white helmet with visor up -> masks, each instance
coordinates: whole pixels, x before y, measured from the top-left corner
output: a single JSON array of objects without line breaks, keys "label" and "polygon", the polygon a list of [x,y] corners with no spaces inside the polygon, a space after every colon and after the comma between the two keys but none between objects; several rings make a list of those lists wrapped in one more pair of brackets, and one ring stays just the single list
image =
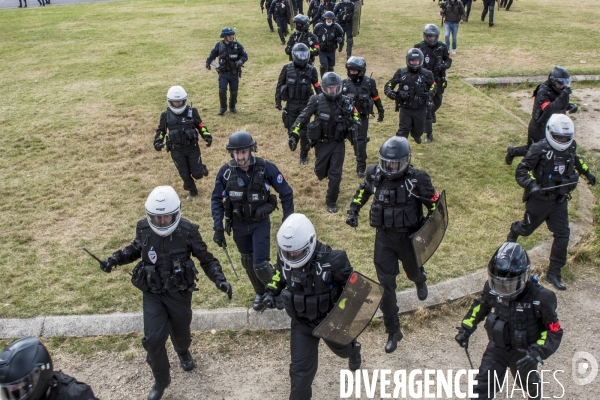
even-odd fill
[{"label": "white helmet with visor up", "polygon": [[304,214],[294,213],[287,218],[281,226],[277,234],[277,241],[280,257],[287,269],[292,268],[301,268],[309,262],[313,255],[316,247],[316,232],[312,223]]},{"label": "white helmet with visor up", "polygon": [[150,194],[145,204],[147,219],[152,230],[157,234],[164,237],[170,235],[178,226],[181,216],[181,202],[175,190],[170,186],[157,186]]},{"label": "white helmet with visor up", "polygon": [[[184,112],[187,106],[187,94],[185,90],[180,86],[173,86],[168,90],[167,97],[167,101],[169,109],[178,115]],[[181,102],[179,106],[174,105],[174,102]]]}]

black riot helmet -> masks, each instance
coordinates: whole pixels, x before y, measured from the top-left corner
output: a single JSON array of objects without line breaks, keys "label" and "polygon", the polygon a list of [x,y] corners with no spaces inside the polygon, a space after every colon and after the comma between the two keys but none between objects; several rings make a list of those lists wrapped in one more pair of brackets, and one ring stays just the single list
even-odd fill
[{"label": "black riot helmet", "polygon": [[331,100],[336,99],[340,96],[342,92],[342,88],[343,84],[340,76],[334,72],[327,72],[322,76],[321,85],[324,96]]},{"label": "black riot helmet", "polygon": [[391,179],[395,179],[404,175],[410,163],[411,157],[411,152],[409,144],[406,138],[397,136],[394,136],[384,142],[379,151],[379,166],[382,173],[387,177]]},{"label": "black riot helmet", "polygon": [[[406,63],[409,70],[413,72],[418,72],[421,68],[424,60],[424,56],[421,50],[416,48],[411,48],[406,55]],[[418,63],[416,62],[418,59]]]},{"label": "black riot helmet", "polygon": [[518,243],[512,242],[506,242],[498,248],[492,257],[488,265],[488,281],[493,294],[498,296],[505,300],[511,300],[516,298],[524,289],[530,277],[530,263],[528,255],[522,247]]},{"label": "black riot helmet", "polygon": [[303,43],[298,43],[293,46],[292,51],[292,58],[294,65],[300,67],[304,67],[307,65],[310,58],[309,48]]},{"label": "black riot helmet", "polygon": [[[354,80],[356,79],[360,79],[365,76],[366,68],[366,63],[365,59],[361,57],[351,56],[346,63],[346,68],[348,71],[348,77]],[[358,71],[358,74],[351,74],[349,71],[354,70]]]},{"label": "black riot helmet", "polygon": [[306,15],[299,14],[293,18],[293,21],[296,27],[296,30],[300,32],[307,32],[309,27],[309,19]]},{"label": "black riot helmet", "polygon": [[18,340],[8,345],[0,354],[0,399],[15,400],[23,400],[27,399],[36,400],[45,397],[45,393],[50,385],[53,375],[53,365],[52,360],[45,346],[36,337],[27,337]]},{"label": "black riot helmet", "polygon": [[[321,18],[324,23],[329,26],[333,24],[335,21],[335,14],[331,11],[325,11],[327,12],[323,13],[322,18]],[[326,19],[331,19],[332,21],[332,23],[331,24],[327,24]]]},{"label": "black riot helmet", "polygon": [[[550,73],[548,79],[550,83],[551,89],[559,94],[565,87],[570,87],[570,76],[566,69],[560,66],[556,66]],[[557,87],[558,84],[561,87]]]},{"label": "black riot helmet", "polygon": [[[438,42],[440,31],[438,27],[434,24],[428,24],[424,26],[423,34],[423,38],[426,44],[431,47],[435,46]],[[436,37],[434,39],[430,39],[431,35]]]}]

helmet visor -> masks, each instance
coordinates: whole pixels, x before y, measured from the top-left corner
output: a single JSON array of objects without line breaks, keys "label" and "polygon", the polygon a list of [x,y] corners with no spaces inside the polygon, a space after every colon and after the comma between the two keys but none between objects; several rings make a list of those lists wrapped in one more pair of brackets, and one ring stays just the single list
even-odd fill
[{"label": "helmet visor", "polygon": [[567,143],[571,141],[573,136],[572,134],[557,133],[551,132],[552,139],[559,143]]},{"label": "helmet visor", "polygon": [[299,249],[293,250],[287,250],[280,248],[280,255],[283,260],[288,262],[292,264],[296,264],[301,263],[305,259],[306,259],[310,252],[310,245],[308,242],[304,247]]},{"label": "helmet visor", "polygon": [[4,383],[0,384],[0,400],[19,400],[28,397],[33,392],[40,377],[41,371],[39,367],[36,367],[31,373],[17,381],[9,383]]},{"label": "helmet visor", "polygon": [[556,78],[555,76],[554,80],[555,84],[559,86],[565,87],[569,87],[570,85],[570,77],[562,78]]},{"label": "helmet visor", "polygon": [[383,172],[387,175],[397,175],[403,173],[407,169],[409,162],[409,155],[399,160],[395,160],[383,158],[380,158],[380,167]]},{"label": "helmet visor", "polygon": [[169,104],[172,108],[180,108],[185,105],[185,100],[183,99],[181,100],[168,100]]},{"label": "helmet visor", "polygon": [[341,82],[340,84],[331,86],[328,86],[322,85],[322,89],[323,89],[325,95],[331,98],[334,98],[340,95],[342,91],[342,87],[343,85]]},{"label": "helmet visor", "polygon": [[488,273],[489,276],[488,281],[493,293],[501,297],[513,296],[519,293],[523,290],[527,280],[527,274],[525,271],[522,275],[515,277],[498,277]]},{"label": "helmet visor", "polygon": [[309,57],[309,51],[305,50],[294,50],[293,52],[292,50],[292,55],[294,59],[294,60],[301,61],[308,61]]},{"label": "helmet visor", "polygon": [[147,211],[148,219],[149,223],[158,229],[167,229],[178,221],[179,210],[177,210],[168,214],[152,214]]}]

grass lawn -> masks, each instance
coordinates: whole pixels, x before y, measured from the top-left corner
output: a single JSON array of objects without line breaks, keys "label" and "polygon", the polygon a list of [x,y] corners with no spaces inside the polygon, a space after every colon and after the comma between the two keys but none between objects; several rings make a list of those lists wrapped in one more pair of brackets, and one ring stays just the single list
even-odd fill
[{"label": "grass lawn", "polygon": [[[273,106],[277,76],[287,59],[276,33],[271,33],[256,0],[213,0],[173,1],[141,0],[0,11],[0,69],[0,123],[2,127],[0,205],[3,217],[0,223],[0,282],[2,289],[1,317],[27,317],[51,314],[103,313],[141,309],[141,293],[129,283],[129,266],[120,267],[109,276],[100,271],[97,263],[80,250],[84,246],[103,259],[135,238],[136,221],[145,216],[143,205],[149,192],[157,185],[172,185],[184,199],[183,185],[168,154],[154,152],[152,142],[160,113],[166,108],[165,94],[171,85],[182,85],[213,135],[213,147],[201,149],[210,176],[198,182],[200,196],[192,201],[183,200],[183,216],[198,224],[211,251],[221,260],[225,273],[233,283],[234,297],[231,303],[202,275],[193,307],[250,306],[253,293],[231,238],[229,249],[241,279],[236,282],[223,252],[213,243],[210,198],[216,171],[229,157],[224,147],[231,132],[247,129],[258,143],[259,155],[277,164],[294,189],[296,211],[306,213],[315,225],[319,240],[347,251],[355,269],[375,278],[372,260],[374,229],[368,226],[368,206],[362,211],[357,232],[345,225],[345,212],[359,182],[349,144],[337,214],[328,215],[324,201],[327,183],[317,181],[311,166],[299,166],[297,153],[290,153],[279,112]],[[438,114],[433,144],[412,145],[414,166],[428,171],[437,190],[446,189],[451,222],[443,244],[426,266],[430,282],[436,282],[481,268],[506,236],[510,223],[523,216],[522,191],[514,181],[514,167],[504,165],[505,146],[525,142],[528,117],[504,89],[476,89],[460,81],[461,77],[547,74],[554,65],[562,65],[573,74],[598,74],[600,33],[597,27],[600,11],[593,0],[567,4],[558,0],[515,1],[510,12],[497,11],[492,30],[478,18],[483,3],[475,2],[470,21],[459,28],[459,43],[443,105]],[[364,4],[360,35],[355,38],[354,55],[363,56],[380,89],[405,62],[404,53],[422,38],[422,27],[429,22],[440,24],[436,3],[401,0],[369,0]],[[238,114],[218,117],[217,73],[204,70],[205,60],[224,26],[232,26],[249,55],[240,86]],[[384,99],[386,121],[370,123],[369,163],[376,163],[378,146],[396,132],[398,120],[391,101]],[[544,228],[521,243],[528,247],[549,233]],[[273,216],[273,240],[281,219],[280,209]],[[593,171],[599,171],[591,150],[585,155]],[[401,272],[399,288],[412,286]],[[337,72],[346,77],[340,58]],[[274,260],[276,245],[272,239],[271,252]]]}]

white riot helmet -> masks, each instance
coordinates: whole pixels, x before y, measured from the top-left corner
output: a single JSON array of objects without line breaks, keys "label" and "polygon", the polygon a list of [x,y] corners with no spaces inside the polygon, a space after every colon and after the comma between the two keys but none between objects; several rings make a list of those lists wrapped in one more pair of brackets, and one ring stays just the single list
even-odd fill
[{"label": "white riot helmet", "polygon": [[147,219],[153,231],[157,234],[164,237],[170,235],[178,226],[181,216],[181,202],[175,190],[170,186],[157,186],[150,194],[145,204]]},{"label": "white riot helmet", "polygon": [[316,232],[312,223],[304,214],[295,213],[288,216],[281,226],[277,234],[277,242],[281,259],[288,268],[300,268],[308,263],[314,253],[316,246]]},{"label": "white riot helmet", "polygon": [[545,136],[549,144],[555,149],[559,151],[564,151],[569,148],[573,141],[575,130],[572,120],[566,114],[553,114],[549,119],[546,126]]},{"label": "white riot helmet", "polygon": [[[167,100],[168,106],[175,114],[179,114],[183,113],[187,106],[187,94],[183,87],[179,86],[172,86],[168,91],[167,96]],[[174,101],[183,101],[182,105],[178,107],[175,107],[172,102]]]}]

